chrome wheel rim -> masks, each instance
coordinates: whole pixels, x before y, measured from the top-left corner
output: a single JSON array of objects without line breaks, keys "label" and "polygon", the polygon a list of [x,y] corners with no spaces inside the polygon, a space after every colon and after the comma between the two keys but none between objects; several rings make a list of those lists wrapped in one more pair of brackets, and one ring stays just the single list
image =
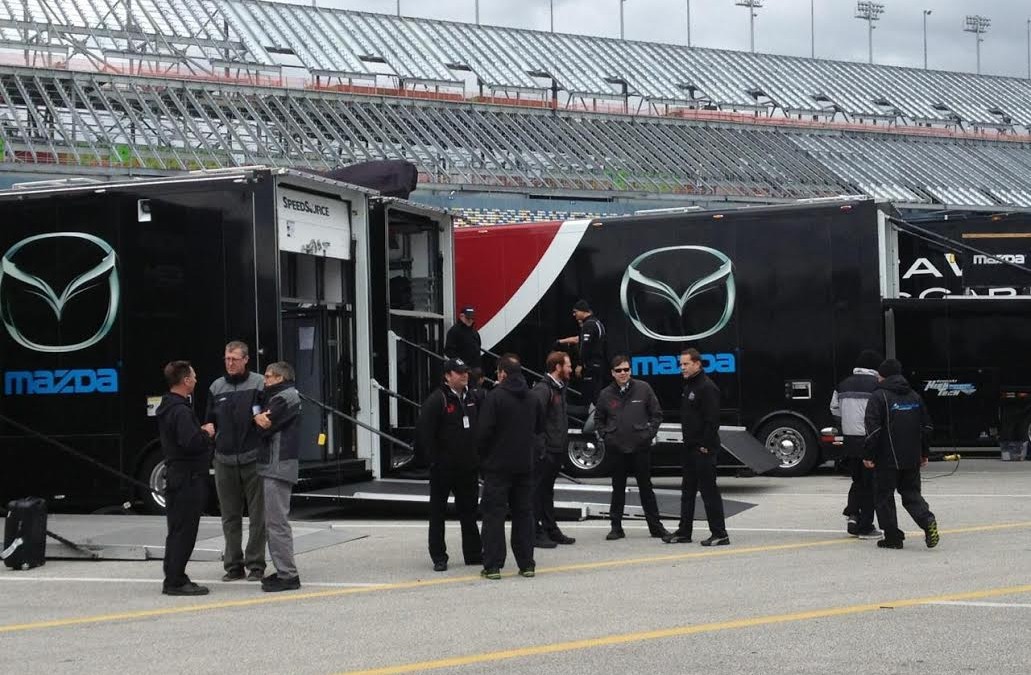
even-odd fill
[{"label": "chrome wheel rim", "polygon": [[788,469],[796,467],[801,464],[806,454],[806,441],[803,435],[796,429],[792,427],[779,427],[771,432],[767,437],[765,444],[767,448],[780,462],[780,469]]},{"label": "chrome wheel rim", "polygon": [[166,500],[164,494],[166,487],[166,466],[163,460],[156,464],[150,473],[148,483],[153,491],[150,496],[159,507],[165,508],[166,504]]},{"label": "chrome wheel rim", "polygon": [[582,441],[577,441],[570,444],[568,453],[571,464],[577,469],[587,471],[597,468],[603,461],[605,452],[604,447],[594,443],[590,443]]}]

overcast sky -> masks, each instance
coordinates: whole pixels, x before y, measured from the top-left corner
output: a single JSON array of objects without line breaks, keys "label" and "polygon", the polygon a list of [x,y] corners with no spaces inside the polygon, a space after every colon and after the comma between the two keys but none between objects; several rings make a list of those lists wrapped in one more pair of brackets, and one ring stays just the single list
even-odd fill
[{"label": "overcast sky", "polygon": [[[974,72],[976,66],[975,35],[963,32],[965,16],[974,12],[990,18],[992,22],[981,46],[982,74],[1027,76],[1027,22],[1031,15],[1031,0],[881,0],[886,9],[874,32],[874,58],[876,63],[917,67],[923,66],[922,10],[933,10],[927,21],[929,68]],[[764,0],[755,21],[756,51],[801,56],[810,56],[810,0]],[[867,22],[854,18],[856,0],[815,0],[816,57],[865,62],[868,57]],[[690,0],[693,46],[743,50],[749,47],[748,11],[731,0]],[[625,0],[625,38],[685,44],[687,0]],[[619,0],[554,0],[556,31],[619,37]],[[549,0],[479,0],[481,24],[549,30]],[[402,15],[473,22],[475,0],[401,0]],[[395,14],[397,0],[316,0],[319,6]],[[301,4],[311,4],[309,0],[292,0]]]}]

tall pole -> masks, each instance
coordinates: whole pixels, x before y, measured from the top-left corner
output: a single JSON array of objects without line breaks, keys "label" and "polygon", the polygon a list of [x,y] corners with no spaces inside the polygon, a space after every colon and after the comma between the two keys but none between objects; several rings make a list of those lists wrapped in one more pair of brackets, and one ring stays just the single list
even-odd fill
[{"label": "tall pole", "polygon": [[981,15],[967,15],[965,23],[966,23],[965,32],[970,32],[975,34],[977,74],[981,74],[980,45],[983,41],[982,35],[986,32],[991,23],[991,19]]},{"label": "tall pole", "polygon": [[757,16],[756,10],[762,6],[763,0],[736,0],[735,5],[747,8],[749,12],[750,30],[750,50],[753,54],[755,51],[754,28],[754,20]]},{"label": "tall pole", "polygon": [[475,21],[476,25],[480,25],[480,11],[479,0],[475,0]]},{"label": "tall pole", "polygon": [[[687,46],[690,47],[692,46],[691,35],[691,0],[686,0],[686,17],[687,39]],[[1029,25],[1031,25],[1031,20],[1029,20]]]},{"label": "tall pole", "polygon": [[865,0],[860,0],[857,4],[855,18],[867,21],[868,25],[869,63],[873,64],[873,31],[875,28],[874,23],[879,20],[884,11],[884,6],[882,3],[872,2]]},{"label": "tall pole", "polygon": [[1027,58],[1028,64],[1028,79],[1031,79],[1031,19],[1027,19],[1027,48],[1028,54]]},{"label": "tall pole", "polygon": [[623,6],[626,0],[619,0],[619,8],[620,30],[620,39],[623,40],[625,36],[624,29],[624,8]]},{"label": "tall pole", "polygon": [[550,31],[554,34],[554,0],[550,0]]},{"label": "tall pole", "polygon": [[932,14],[932,10],[925,10],[923,12],[923,46],[924,68],[926,70],[928,69],[927,42],[927,17]]},{"label": "tall pole", "polygon": [[401,0],[397,0],[396,4],[397,6],[397,16],[400,17],[401,15]]},{"label": "tall pole", "polygon": [[811,0],[811,58],[815,58],[815,0]]}]

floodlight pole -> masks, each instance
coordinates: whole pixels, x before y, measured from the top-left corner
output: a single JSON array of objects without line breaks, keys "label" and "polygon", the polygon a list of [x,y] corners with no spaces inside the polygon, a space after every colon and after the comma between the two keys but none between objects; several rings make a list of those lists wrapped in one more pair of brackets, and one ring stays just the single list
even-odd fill
[{"label": "floodlight pole", "polygon": [[396,5],[397,16],[401,18],[401,0],[397,0]]},{"label": "floodlight pole", "polygon": [[762,6],[763,0],[736,0],[736,5],[747,8],[749,12],[750,30],[750,51],[755,54],[754,25],[754,20],[757,16],[756,10]]},{"label": "floodlight pole", "polygon": [[624,8],[623,6],[626,0],[619,0],[619,8],[620,30],[620,38],[621,40],[625,39],[624,24]]},{"label": "floodlight pole", "polygon": [[990,19],[981,15],[967,15],[966,22],[965,32],[970,32],[975,34],[976,55],[976,70],[977,74],[981,74],[980,44],[983,42],[982,34],[986,32],[991,23]]},{"label": "floodlight pole", "polygon": [[554,0],[550,0],[550,32],[554,33]]},{"label": "floodlight pole", "polygon": [[927,17],[932,14],[932,10],[925,9],[923,12],[923,46],[924,68],[926,70],[928,69],[927,42]]},{"label": "floodlight pole", "polygon": [[873,65],[873,31],[875,28],[874,23],[880,19],[880,15],[884,13],[884,5],[881,3],[873,2],[866,0],[860,0],[857,4],[855,17],[867,21],[868,25],[869,63]]},{"label": "floodlight pole", "polygon": [[[691,0],[686,0],[686,24],[687,46],[690,47],[692,46],[691,35]],[[1029,20],[1029,24],[1031,24],[1031,20]]]},{"label": "floodlight pole", "polygon": [[480,7],[479,0],[474,0],[475,12],[475,21],[476,25],[480,25]]},{"label": "floodlight pole", "polygon": [[815,0],[811,0],[811,58],[815,58]]},{"label": "floodlight pole", "polygon": [[1028,54],[1027,58],[1028,66],[1028,79],[1031,79],[1031,19],[1027,19],[1027,50]]}]

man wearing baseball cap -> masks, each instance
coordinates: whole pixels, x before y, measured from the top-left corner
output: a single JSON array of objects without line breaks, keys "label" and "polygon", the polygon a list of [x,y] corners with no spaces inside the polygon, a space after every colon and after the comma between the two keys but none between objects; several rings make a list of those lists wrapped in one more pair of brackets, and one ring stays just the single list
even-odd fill
[{"label": "man wearing baseball cap", "polygon": [[481,354],[481,338],[475,326],[475,308],[471,306],[465,306],[460,309],[457,322],[447,331],[444,348],[444,353],[446,357],[461,359],[470,369],[482,367]]},{"label": "man wearing baseball cap", "polygon": [[470,395],[468,388],[469,366],[460,358],[449,358],[444,365],[443,382],[439,388],[430,393],[423,403],[417,423],[417,444],[430,462],[430,505],[428,545],[434,571],[446,571],[448,560],[444,532],[448,498],[453,493],[461,525],[463,554],[465,565],[482,565],[482,547],[476,517],[479,488],[478,479],[479,459],[475,446],[475,431],[478,409],[476,397]]}]

